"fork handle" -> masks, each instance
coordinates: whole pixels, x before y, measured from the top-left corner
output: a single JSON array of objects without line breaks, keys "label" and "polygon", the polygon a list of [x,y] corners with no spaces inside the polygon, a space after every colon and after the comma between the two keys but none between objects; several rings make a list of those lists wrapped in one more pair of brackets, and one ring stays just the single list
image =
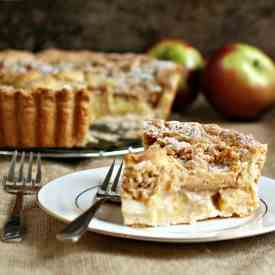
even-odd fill
[{"label": "fork handle", "polygon": [[65,227],[61,232],[56,235],[56,238],[61,241],[66,241],[77,242],[83,235],[88,229],[89,224],[99,207],[109,199],[107,198],[100,198],[96,200],[96,201],[93,205],[82,214]]},{"label": "fork handle", "polygon": [[24,196],[22,192],[17,192],[16,197],[15,204],[13,208],[10,216],[4,226],[2,237],[2,240],[8,242],[18,242],[23,240],[25,229],[23,225],[23,219],[22,215],[23,209],[23,196]]}]

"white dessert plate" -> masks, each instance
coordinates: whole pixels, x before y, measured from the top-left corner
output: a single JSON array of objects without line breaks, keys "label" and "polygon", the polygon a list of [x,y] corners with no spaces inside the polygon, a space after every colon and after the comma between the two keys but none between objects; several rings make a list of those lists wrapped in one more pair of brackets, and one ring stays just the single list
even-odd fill
[{"label": "white dessert plate", "polygon": [[[89,230],[97,233],[118,237],[148,241],[167,242],[179,242],[184,243],[217,241],[250,237],[275,231],[275,180],[262,176],[258,184],[261,203],[259,208],[251,217],[241,218],[214,219],[198,222],[191,225],[177,225],[164,227],[146,228],[133,228],[123,225],[120,206],[112,204],[106,204],[97,212],[96,216],[91,222],[89,226]],[[44,186],[40,191],[38,195],[39,206],[50,215],[65,222],[70,222],[90,206],[93,201],[97,187],[102,181],[109,167],[103,167],[94,169],[77,172],[55,179]]]}]

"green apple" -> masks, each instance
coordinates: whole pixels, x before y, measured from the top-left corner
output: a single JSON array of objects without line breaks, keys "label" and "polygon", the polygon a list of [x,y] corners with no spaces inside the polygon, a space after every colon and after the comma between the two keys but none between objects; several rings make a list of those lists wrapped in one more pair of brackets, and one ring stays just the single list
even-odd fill
[{"label": "green apple", "polygon": [[193,102],[197,95],[199,90],[200,84],[200,79],[201,71],[204,66],[204,60],[200,52],[189,44],[179,39],[166,39],[161,41],[154,46],[149,50],[149,55],[162,60],[169,60],[181,65],[184,67],[184,71],[180,87],[173,105],[173,110],[178,112],[184,111],[186,106]]},{"label": "green apple", "polygon": [[207,99],[215,108],[215,109],[228,118],[245,120],[249,120],[257,118],[275,102],[275,66],[272,59],[260,50],[255,47],[249,45],[238,43],[234,43],[226,46],[215,52],[208,62],[204,72],[203,81],[203,91]]}]

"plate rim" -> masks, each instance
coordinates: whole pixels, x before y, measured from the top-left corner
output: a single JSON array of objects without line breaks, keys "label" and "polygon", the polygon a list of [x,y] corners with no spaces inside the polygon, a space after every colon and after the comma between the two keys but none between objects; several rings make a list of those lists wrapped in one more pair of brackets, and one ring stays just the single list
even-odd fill
[{"label": "plate rim", "polygon": [[[139,235],[128,234],[121,232],[120,233],[102,229],[93,227],[89,227],[89,231],[104,235],[129,239],[158,242],[189,243],[195,243],[214,242],[227,240],[238,239],[246,238],[261,235],[275,231],[275,221],[274,224],[263,227],[262,230],[249,230],[244,233],[246,234],[236,234],[241,228],[233,229],[228,229],[227,234],[233,231],[235,233],[230,236],[221,234],[217,236],[215,233],[223,232],[221,231],[205,232],[203,237],[179,237],[173,236],[159,237]],[[65,223],[68,223],[72,220],[50,210],[41,203],[40,198],[41,194],[45,191],[48,185],[55,184],[59,184],[63,182],[67,178],[81,174],[85,174],[91,172],[108,169],[108,165],[103,167],[100,167],[91,169],[87,169],[70,173],[52,180],[43,186],[37,194],[36,199],[39,206],[46,214],[52,217]],[[263,176],[261,177],[263,178],[274,181],[273,179]],[[266,212],[271,211],[269,206]],[[104,220],[100,222],[106,223]],[[176,234],[170,232],[171,235]],[[264,202],[266,205],[267,203],[265,200]]]}]

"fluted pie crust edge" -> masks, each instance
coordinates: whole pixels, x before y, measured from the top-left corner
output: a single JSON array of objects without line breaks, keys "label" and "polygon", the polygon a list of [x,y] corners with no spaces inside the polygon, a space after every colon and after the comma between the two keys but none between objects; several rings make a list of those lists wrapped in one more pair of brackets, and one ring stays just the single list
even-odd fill
[{"label": "fluted pie crust edge", "polygon": [[56,91],[44,89],[36,89],[32,91],[18,90],[5,90],[0,90],[0,143],[1,147],[15,147],[19,148],[40,147],[80,147],[85,146],[90,122],[90,106],[91,98],[90,91],[86,90],[71,91],[65,90]]}]

